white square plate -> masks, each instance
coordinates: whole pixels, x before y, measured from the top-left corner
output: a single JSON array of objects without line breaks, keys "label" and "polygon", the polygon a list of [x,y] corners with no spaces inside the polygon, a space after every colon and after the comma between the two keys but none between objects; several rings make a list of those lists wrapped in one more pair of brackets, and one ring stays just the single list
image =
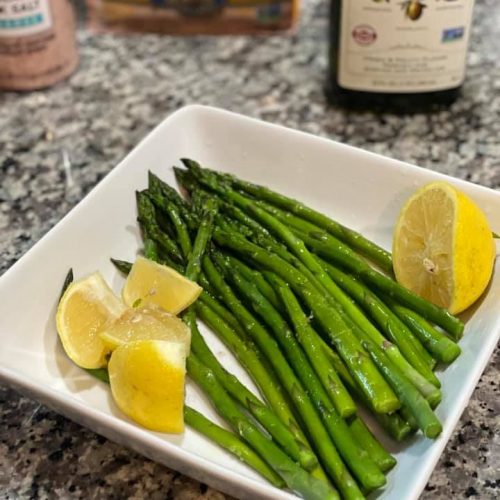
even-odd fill
[{"label": "white square plate", "polygon": [[[109,257],[133,260],[140,246],[136,217],[134,190],[146,188],[148,168],[174,186],[175,180],[171,166],[186,156],[211,166],[269,186],[301,200],[354,228],[386,247],[390,246],[391,231],[402,203],[418,186],[435,179],[447,179],[469,194],[485,210],[493,227],[500,228],[500,193],[341,144],[220,110],[199,106],[188,106],[168,117],[125,158],[92,192],[0,279],[0,377],[18,388],[86,426],[153,459],[235,496],[243,498],[295,498],[290,494],[273,488],[237,460],[188,428],[183,436],[172,436],[146,431],[125,418],[113,404],[108,388],[72,364],[63,353],[57,338],[54,315],[61,284],[68,269],[73,266],[77,278],[99,269],[116,291],[120,290],[123,279],[109,262]],[[484,299],[468,319],[460,358],[440,376],[443,384],[443,400],[437,411],[445,429],[438,440],[432,441],[419,436],[403,447],[394,449],[399,465],[389,474],[387,487],[377,494],[380,498],[396,500],[416,499],[424,487],[486,364],[499,337],[500,323],[497,306],[500,295],[500,280],[497,263],[495,276]],[[227,367],[252,388],[251,382],[232,357],[209,331],[205,331],[208,341]],[[188,385],[187,402],[218,422],[217,416],[195,387]]]}]

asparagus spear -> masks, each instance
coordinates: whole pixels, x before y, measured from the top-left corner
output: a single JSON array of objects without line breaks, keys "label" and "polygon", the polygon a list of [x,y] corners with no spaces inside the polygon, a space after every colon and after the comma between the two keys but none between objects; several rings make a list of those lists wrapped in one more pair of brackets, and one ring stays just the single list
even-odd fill
[{"label": "asparagus spear", "polygon": [[435,358],[444,363],[451,363],[460,355],[461,351],[460,347],[454,342],[436,329],[423,318],[412,310],[398,304],[386,296],[384,300],[399,318],[419,339],[426,348]]},{"label": "asparagus spear", "polygon": [[156,244],[155,240],[145,237],[143,240],[144,244],[144,254],[147,258],[151,260],[158,261],[159,257],[158,249],[158,245]]},{"label": "asparagus spear", "polygon": [[110,258],[110,260],[117,269],[124,274],[127,275],[129,274],[133,264],[130,262],[118,259],[112,258]]},{"label": "asparagus spear", "polygon": [[[392,259],[389,253],[374,243],[368,240],[360,234],[346,227],[326,216],[293,199],[280,194],[262,186],[260,186],[243,181],[235,177],[224,176],[224,180],[229,180],[234,187],[252,195],[257,199],[261,199],[284,209],[289,213],[311,222],[315,225],[328,231],[345,243],[368,257],[388,272],[392,272]],[[183,160],[184,164],[189,167],[193,164],[190,160]]]},{"label": "asparagus spear", "polygon": [[291,330],[281,316],[261,294],[253,284],[247,281],[237,272],[233,268],[229,277],[243,296],[251,302],[253,308],[272,330],[291,365],[309,394],[312,401],[323,420],[324,424],[340,454],[362,487],[368,490],[375,489],[385,484],[385,477],[378,467],[369,457],[366,453],[362,453],[349,431],[345,422],[336,411],[322,385],[313,370],[307,358],[297,342]]},{"label": "asparagus spear", "polygon": [[353,277],[348,275],[332,265],[325,262],[324,265],[330,275],[341,288],[361,306],[366,310],[377,323],[389,340],[398,346],[400,351],[416,370],[437,387],[440,387],[440,382],[432,371],[429,365],[431,357],[417,339],[414,338],[412,333],[384,303],[360,281]]},{"label": "asparagus spear", "polygon": [[239,409],[217,380],[213,372],[201,363],[193,354],[187,360],[187,370],[189,375],[197,385],[201,387],[210,399],[217,412],[230,423],[233,429],[263,457],[276,473],[280,475],[290,489],[309,500],[339,500],[338,493],[325,482],[314,478],[292,460],[277,446],[263,435]]},{"label": "asparagus spear", "polygon": [[175,189],[155,175],[153,172],[149,171],[148,174],[148,190],[153,198],[157,198],[170,201],[175,204],[179,208],[183,207],[187,208],[188,206],[186,202]]},{"label": "asparagus spear", "polygon": [[295,336],[307,355],[309,362],[314,369],[326,392],[340,415],[344,418],[354,415],[356,412],[356,406],[324,352],[323,347],[317,335],[306,320],[305,323],[299,323],[302,318],[303,313],[300,305],[286,283],[270,273],[268,277],[272,282],[290,317],[295,327]]},{"label": "asparagus spear", "polygon": [[[171,202],[166,202],[164,206],[164,210],[169,216],[171,221],[175,228],[177,239],[178,244],[183,254],[185,259],[187,259],[192,249],[191,246],[191,242],[189,232],[185,223],[182,217],[178,206]],[[215,212],[211,218],[213,219]],[[210,225],[213,223],[211,221]]]},{"label": "asparagus spear", "polygon": [[72,268],[70,268],[66,276],[60,293],[59,300],[60,301],[65,292],[74,279],[73,272]]},{"label": "asparagus spear", "polygon": [[214,311],[240,338],[244,338],[246,335],[244,330],[238,321],[230,311],[216,298],[209,292],[210,284],[206,277],[202,274],[200,277],[199,282],[204,290],[199,298],[201,303],[202,303]]},{"label": "asparagus spear", "polygon": [[174,166],[173,167],[174,173],[177,181],[180,186],[184,189],[189,196],[191,195],[192,191],[198,187],[198,184],[196,180],[190,173],[188,170]]},{"label": "asparagus spear", "polygon": [[348,422],[349,429],[360,446],[368,453],[371,458],[383,472],[387,472],[395,466],[397,462],[395,458],[387,452],[371,432],[364,422],[361,417],[357,416],[352,419]]},{"label": "asparagus spear", "polygon": [[192,250],[189,247],[189,235],[183,223],[183,231],[178,231],[184,234],[187,241],[185,241],[186,257],[189,256],[187,265],[185,275],[189,280],[197,281],[201,271],[201,262],[205,253],[208,243],[212,237],[213,223],[217,208],[213,202],[209,201],[206,206],[203,216],[201,218],[200,223]]},{"label": "asparagus spear", "polygon": [[254,283],[267,300],[272,304],[275,309],[279,310],[283,309],[281,300],[273,288],[261,273],[252,269],[241,261],[230,255],[225,255],[226,258],[229,262],[231,266],[235,269],[247,280]]},{"label": "asparagus spear", "polygon": [[294,373],[276,342],[253,316],[241,303],[224,280],[217,269],[209,258],[205,257],[203,264],[203,268],[209,280],[223,297],[226,304],[238,318],[239,322],[265,355],[274,368],[276,373],[298,412],[307,431],[326,470],[341,492],[347,498],[359,498],[363,497],[356,483],[345,467],[330,439],[329,435],[314,408],[306,392]]},{"label": "asparagus spear", "polygon": [[154,205],[162,211],[168,214],[168,205],[172,203],[176,206],[185,221],[190,229],[196,229],[196,221],[197,217],[194,215],[186,201],[184,200],[176,190],[164,182],[151,172],[149,172],[148,179],[148,188],[147,193]]},{"label": "asparagus spear", "polygon": [[411,411],[407,406],[403,405],[400,410],[401,417],[407,422],[413,432],[417,431],[419,428],[417,421],[413,415]]},{"label": "asparagus spear", "polygon": [[259,473],[272,484],[276,487],[283,489],[286,485],[285,481],[256,453],[247,445],[234,434],[215,424],[194,409],[187,406],[184,407],[184,417],[185,421],[188,425],[213,441],[234,455],[240,460],[248,465]]},{"label": "asparagus spear", "polygon": [[138,215],[138,219],[148,238],[155,240],[176,262],[182,262],[182,256],[175,245],[173,245],[171,240],[162,232],[156,220],[155,208],[150,199],[144,192],[136,192]]},{"label": "asparagus spear", "polygon": [[430,407],[428,402],[421,395],[415,387],[414,387],[391,361],[384,357],[384,353],[371,341],[364,341],[363,344],[378,367],[385,375],[398,396],[414,417],[419,427],[427,437],[434,439],[441,433],[442,429],[441,424]]}]

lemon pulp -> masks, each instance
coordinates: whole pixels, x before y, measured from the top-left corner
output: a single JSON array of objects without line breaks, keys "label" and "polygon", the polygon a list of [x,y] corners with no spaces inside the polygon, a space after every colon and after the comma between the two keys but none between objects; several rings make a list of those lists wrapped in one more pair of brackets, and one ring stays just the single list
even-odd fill
[{"label": "lemon pulp", "polygon": [[139,340],[168,340],[180,342],[185,345],[186,352],[189,353],[191,336],[190,331],[186,324],[179,318],[168,313],[154,304],[147,304],[147,305],[135,308],[129,308],[119,317],[104,328],[99,335],[103,341],[110,350],[114,350],[119,346],[126,343]]},{"label": "lemon pulp", "polygon": [[419,189],[407,202],[401,211],[394,233],[393,246],[393,256],[394,270],[397,281],[416,293],[437,305],[446,308],[452,313],[456,314],[464,310],[476,301],[485,289],[491,277],[495,255],[495,247],[490,226],[484,213],[469,197],[447,182],[433,182]]},{"label": "lemon pulp", "polygon": [[122,293],[123,299],[126,304],[131,307],[138,303],[153,303],[159,306],[168,312],[175,315],[179,313],[194,302],[198,297],[202,290],[198,284],[188,279],[170,267],[159,264],[143,257],[139,256],[134,263],[125,283]]},{"label": "lemon pulp", "polygon": [[106,365],[106,356],[109,351],[99,336],[99,331],[116,318],[126,309],[122,302],[115,296],[100,274],[96,272],[81,280],[73,282],[68,288],[62,297],[59,303],[56,316],[56,324],[58,333],[64,349],[69,357],[78,365],[84,368],[99,368]]}]

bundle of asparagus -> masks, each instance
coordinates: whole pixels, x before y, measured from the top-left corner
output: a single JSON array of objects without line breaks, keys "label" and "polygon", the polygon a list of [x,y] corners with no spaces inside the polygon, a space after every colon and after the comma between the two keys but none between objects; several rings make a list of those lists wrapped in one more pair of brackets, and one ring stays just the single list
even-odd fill
[{"label": "bundle of asparagus", "polygon": [[[463,333],[463,325],[456,317],[413,294],[391,278],[391,255],[362,236],[298,202],[270,190],[200,166],[192,160],[183,160],[186,169],[175,168],[177,180],[191,198],[189,203],[178,192],[150,172],[148,189],[137,193],[138,219],[144,239],[144,252],[147,258],[169,265],[201,285],[204,290],[197,302],[183,316],[192,333],[192,350],[187,363],[188,375],[200,386],[235,434],[215,425],[193,409],[185,407],[185,422],[239,457],[278,487],[288,487],[305,498],[364,498],[365,494],[386,484],[385,474],[397,461],[380,444],[357,412],[357,403],[373,413],[380,426],[399,442],[419,429],[429,438],[436,438],[443,429],[433,410],[441,400],[440,383],[433,371],[438,362],[449,363],[461,353],[455,341]],[[220,364],[197,328],[196,315],[210,327],[231,350],[259,388],[261,400]],[[113,259],[116,266],[126,274],[131,264]],[[383,271],[373,268],[366,259]]]}]

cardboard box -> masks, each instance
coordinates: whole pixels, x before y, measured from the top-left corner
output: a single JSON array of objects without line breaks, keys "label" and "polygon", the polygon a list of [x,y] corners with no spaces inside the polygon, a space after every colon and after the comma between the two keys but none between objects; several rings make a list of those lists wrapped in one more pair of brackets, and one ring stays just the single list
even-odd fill
[{"label": "cardboard box", "polygon": [[270,33],[281,30],[288,30],[293,27],[298,15],[298,0],[87,0],[90,28],[99,31],[132,32],[144,32],[185,35],[204,34],[237,34]]}]

